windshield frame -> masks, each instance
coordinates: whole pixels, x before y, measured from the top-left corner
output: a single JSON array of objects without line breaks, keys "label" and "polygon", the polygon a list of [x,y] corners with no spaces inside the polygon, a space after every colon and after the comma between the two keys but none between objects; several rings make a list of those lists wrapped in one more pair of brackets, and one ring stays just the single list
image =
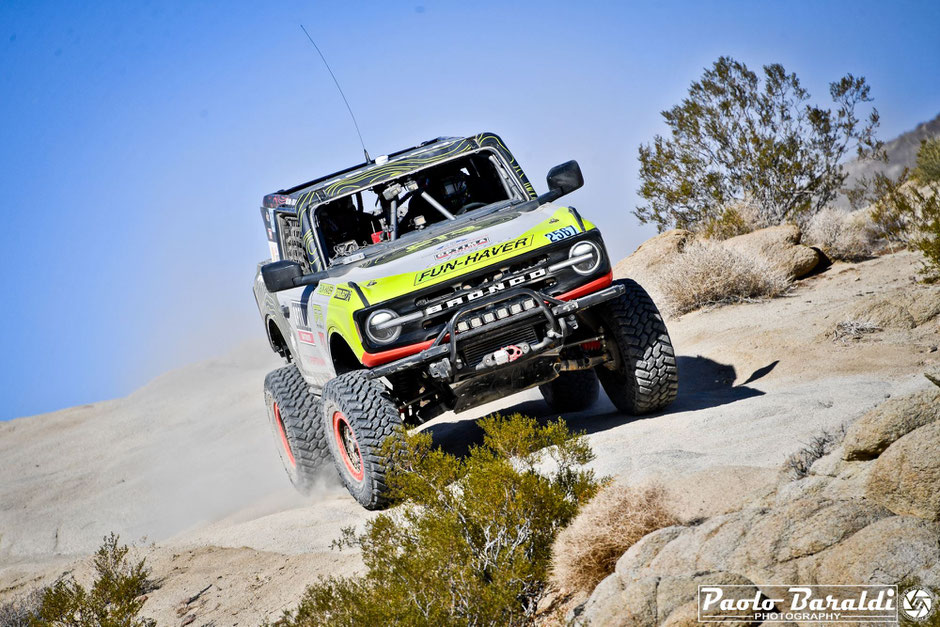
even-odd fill
[{"label": "windshield frame", "polygon": [[[441,160],[425,166],[408,170],[395,178],[372,185],[353,189],[307,209],[314,222],[314,240],[317,256],[322,267],[327,268],[347,265],[390,249],[403,241],[407,243],[437,231],[442,227],[457,221],[461,222],[466,218],[480,217],[505,208],[524,202],[530,198],[522,182],[500,152],[487,145],[474,150],[463,152],[450,158]],[[328,204],[367,191],[375,193],[375,188],[384,188],[393,183],[403,183],[420,172],[444,165],[461,159],[465,159],[474,154],[485,154],[493,165],[497,176],[510,197],[469,210],[453,218],[434,223],[423,229],[418,229],[399,234],[395,240],[385,240],[364,246],[344,255],[327,256],[319,221],[319,210]],[[389,217],[387,208],[383,206],[382,214]]]}]

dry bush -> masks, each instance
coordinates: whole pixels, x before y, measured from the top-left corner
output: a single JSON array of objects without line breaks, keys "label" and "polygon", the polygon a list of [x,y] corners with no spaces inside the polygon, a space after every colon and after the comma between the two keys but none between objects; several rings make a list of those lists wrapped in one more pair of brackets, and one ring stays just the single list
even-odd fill
[{"label": "dry bush", "polygon": [[811,466],[819,459],[828,454],[843,441],[846,433],[845,424],[832,432],[823,430],[815,435],[798,451],[790,455],[784,463],[784,469],[792,479],[797,480],[806,477],[809,473]]},{"label": "dry bush", "polygon": [[804,231],[804,243],[819,248],[831,259],[850,261],[857,261],[869,258],[874,254],[878,238],[870,213],[864,210],[855,212],[845,212],[830,208],[825,208],[810,219]]},{"label": "dry bush", "polygon": [[786,291],[791,282],[783,272],[764,260],[750,257],[724,247],[719,241],[697,240],[690,243],[663,268],[659,281],[669,312],[675,315],[683,314],[705,306],[753,300],[759,298],[776,296]]},{"label": "dry bush", "polygon": [[867,321],[849,320],[839,322],[830,334],[833,341],[840,341],[845,344],[848,340],[859,340],[865,335],[882,331],[882,328],[873,323]]},{"label": "dry bush", "polygon": [[665,508],[665,490],[658,486],[640,489],[614,484],[602,490],[582,511],[570,526],[559,534],[554,547],[552,580],[556,588],[573,592],[590,592],[600,581],[613,572],[617,561],[627,549],[647,534],[662,528],[678,524],[678,519]]}]

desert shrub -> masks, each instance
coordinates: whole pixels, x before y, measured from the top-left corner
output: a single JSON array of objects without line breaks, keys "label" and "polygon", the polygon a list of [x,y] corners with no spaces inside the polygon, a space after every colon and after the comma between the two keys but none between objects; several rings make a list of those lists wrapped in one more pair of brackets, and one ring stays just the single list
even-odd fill
[{"label": "desert shrub", "polygon": [[613,572],[617,561],[630,546],[649,533],[680,522],[665,506],[665,492],[662,487],[633,488],[613,483],[601,491],[582,511],[569,527],[560,532],[555,544],[552,579],[557,588],[575,592],[589,593],[600,581]]},{"label": "desert shrub", "polygon": [[810,219],[804,232],[804,243],[819,248],[831,259],[850,261],[858,261],[871,257],[875,250],[878,236],[869,213],[865,211],[853,212],[846,212],[831,208],[825,208]]},{"label": "desert shrub", "polygon": [[762,259],[749,257],[725,247],[719,242],[707,240],[696,240],[690,243],[663,268],[659,277],[659,285],[664,295],[667,310],[674,314],[683,314],[705,306],[737,302],[779,295],[788,289],[790,281],[784,273]]},{"label": "desert shrub", "polygon": [[358,578],[325,578],[308,588],[296,610],[284,616],[282,623],[289,626],[403,624],[413,625],[524,624],[530,622],[547,582],[552,544],[559,530],[571,522],[581,506],[596,494],[600,486],[592,471],[579,468],[594,457],[584,438],[572,435],[561,419],[542,427],[533,419],[517,414],[507,418],[496,416],[479,421],[484,433],[483,443],[461,458],[433,447],[429,433],[405,434],[383,452],[390,462],[389,487],[400,507],[371,519],[361,535],[347,528],[341,544],[360,548],[367,572]]},{"label": "desert shrub", "polygon": [[925,260],[921,272],[923,279],[927,282],[933,283],[940,280],[940,184],[932,183],[927,191],[914,190],[915,202],[919,205],[920,213],[915,221],[918,228],[912,239],[913,246],[924,254]]},{"label": "desert shrub", "polygon": [[810,103],[811,97],[794,73],[789,73],[779,64],[765,65],[759,74],[731,57],[720,57],[690,88],[682,102],[661,113],[670,132],[639,148],[641,186],[639,193],[645,203],[633,212],[643,223],[655,223],[660,231],[675,227],[699,231],[711,220],[719,218],[722,207],[736,200],[752,198],[765,225],[799,222],[826,206],[839,193],[847,177],[842,158],[853,152],[860,159],[885,158],[881,143],[874,137],[879,121],[878,111],[867,106],[872,100],[866,79],[849,74],[830,84],[829,95],[834,106],[828,109]]},{"label": "desert shrub", "polygon": [[896,180],[882,174],[876,174],[872,179],[870,184],[873,201],[871,207],[872,224],[879,236],[889,243],[904,246],[909,244],[913,216],[917,213],[916,208],[907,190],[910,186],[906,184],[909,178],[909,172],[906,168]]},{"label": "desert shrub", "polygon": [[707,238],[722,240],[751,232],[763,226],[758,217],[758,211],[754,204],[748,201],[732,202],[723,207],[717,215],[706,220],[700,234]]},{"label": "desert shrub", "polygon": [[829,453],[844,440],[845,432],[845,426],[843,425],[833,431],[823,430],[815,435],[799,450],[788,457],[784,464],[784,469],[792,479],[802,479],[808,475],[811,467],[816,461]]},{"label": "desert shrub", "polygon": [[136,561],[128,559],[129,548],[125,545],[120,545],[118,536],[112,533],[95,554],[93,561],[96,577],[90,591],[71,578],[58,581],[43,591],[37,615],[31,619],[30,625],[43,626],[80,626],[149,627],[156,624],[152,620],[137,618],[144,602],[140,597],[153,589],[150,572],[143,559]]},{"label": "desert shrub", "polygon": [[916,166],[913,173],[914,178],[923,183],[940,182],[940,137],[935,137],[927,140],[923,140],[918,151]]},{"label": "desert shrub", "polygon": [[873,221],[887,240],[909,246],[918,250],[925,256],[921,274],[925,282],[935,282],[940,280],[940,182],[933,182],[923,185],[910,178],[906,169],[896,181],[883,176],[877,180],[881,193],[878,201],[873,205],[872,213]]}]

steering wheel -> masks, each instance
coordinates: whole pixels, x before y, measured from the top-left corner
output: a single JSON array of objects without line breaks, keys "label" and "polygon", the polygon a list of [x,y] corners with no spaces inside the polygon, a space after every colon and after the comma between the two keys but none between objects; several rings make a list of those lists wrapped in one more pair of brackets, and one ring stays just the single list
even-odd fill
[{"label": "steering wheel", "polygon": [[482,207],[486,206],[489,203],[481,202],[472,202],[462,206],[455,214],[460,215],[468,211]]}]

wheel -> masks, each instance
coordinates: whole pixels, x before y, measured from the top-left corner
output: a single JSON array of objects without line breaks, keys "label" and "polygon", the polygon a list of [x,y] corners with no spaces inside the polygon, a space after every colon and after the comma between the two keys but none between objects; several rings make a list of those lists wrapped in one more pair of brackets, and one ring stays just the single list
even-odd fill
[{"label": "wheel", "polygon": [[351,494],[365,509],[379,509],[388,503],[387,490],[385,482],[386,468],[381,457],[382,447],[388,439],[394,437],[402,422],[398,407],[381,381],[367,379],[361,371],[353,371],[338,376],[327,383],[323,390],[322,403],[322,424],[337,471]]},{"label": "wheel", "polygon": [[662,409],[676,398],[678,390],[678,373],[675,355],[665,324],[656,306],[643,288],[633,280],[624,279],[615,282],[625,287],[624,294],[597,307],[604,330],[605,339],[614,357],[614,361],[595,368],[600,382],[611,401],[622,412],[635,415],[653,412]]},{"label": "wheel", "polygon": [[590,407],[597,400],[599,389],[598,379],[593,370],[580,370],[582,371],[563,372],[554,380],[539,386],[540,391],[551,410],[563,413],[581,411]]},{"label": "wheel", "polygon": [[265,378],[264,393],[267,411],[281,461],[294,487],[306,496],[310,494],[316,474],[324,468],[329,461],[330,455],[322,429],[320,399],[308,391],[308,385],[295,365],[289,365],[270,372]]}]

